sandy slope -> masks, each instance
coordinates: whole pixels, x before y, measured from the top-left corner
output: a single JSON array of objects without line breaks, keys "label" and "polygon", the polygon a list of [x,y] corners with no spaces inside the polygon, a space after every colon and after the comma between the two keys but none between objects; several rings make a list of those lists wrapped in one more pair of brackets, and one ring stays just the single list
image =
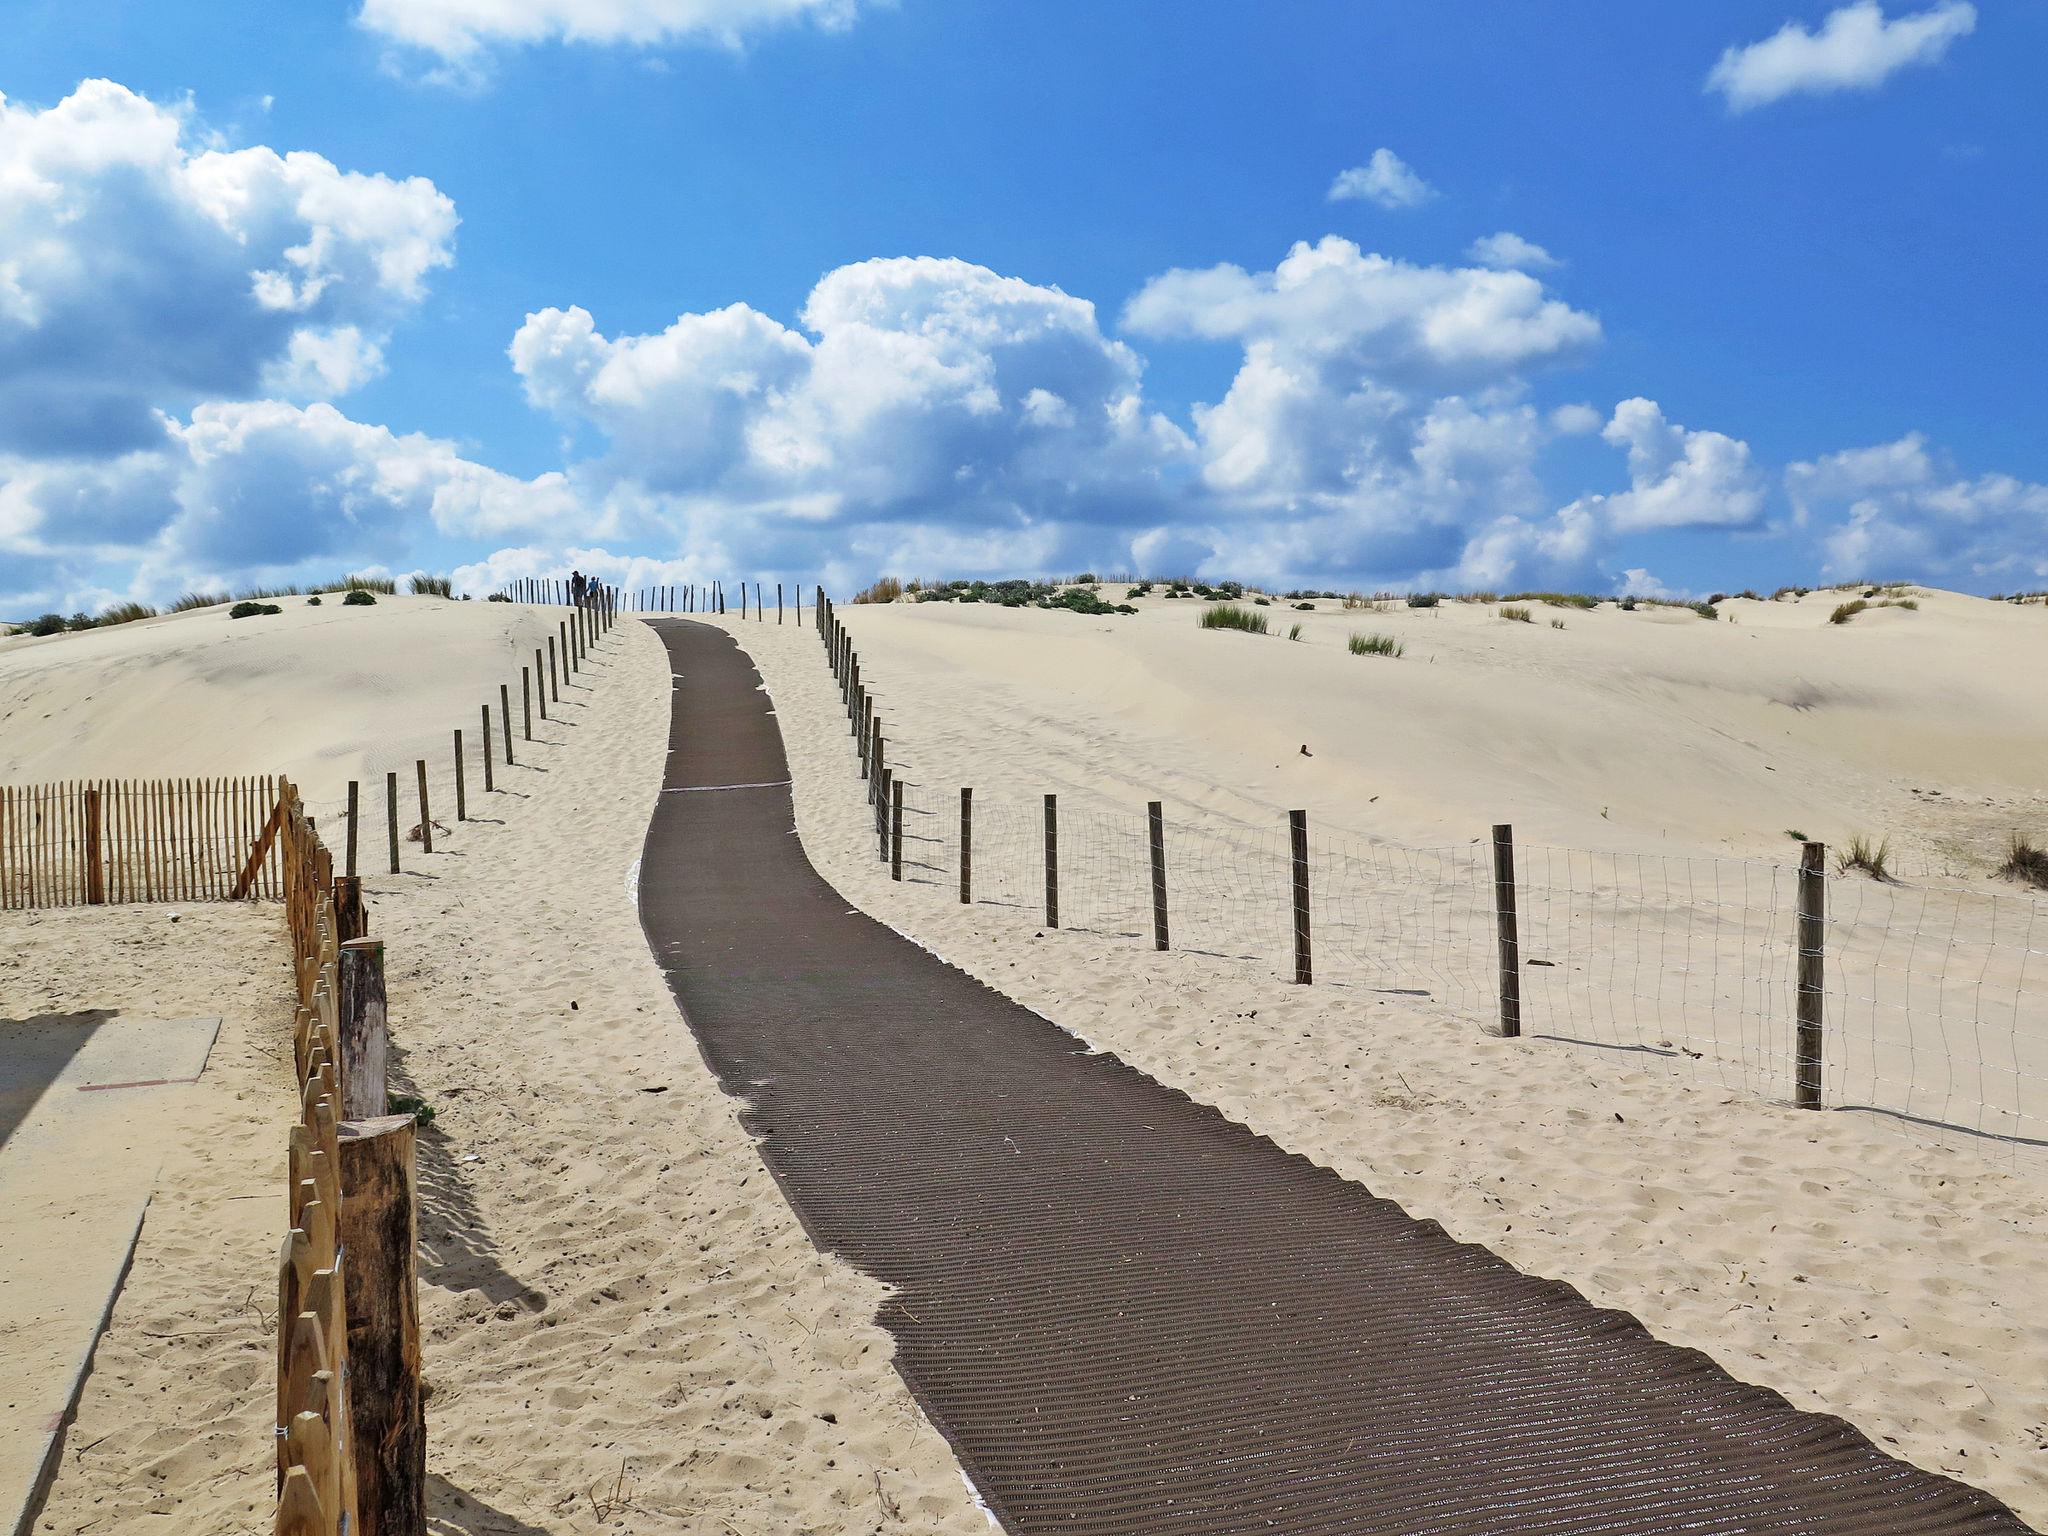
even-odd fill
[{"label": "sandy slope", "polygon": [[[670,703],[665,654],[648,630],[628,625],[521,757],[429,857],[409,847],[406,874],[369,876],[373,931],[387,939],[399,1076],[440,1110],[422,1145],[423,1326],[429,1383],[430,1513],[436,1532],[985,1530],[951,1456],[890,1368],[890,1340],[872,1321],[880,1288],[811,1247],[689,1040],[641,935],[629,884],[661,772]],[[283,1195],[275,1168],[290,1084],[283,937],[248,910],[212,909],[199,930],[212,947],[187,951],[161,943],[161,908],[0,917],[0,936],[34,935],[28,979],[42,1008],[74,1000],[192,1012],[226,969],[239,1050],[217,1049],[212,1102],[237,1135],[187,1148],[151,1220],[45,1522],[51,1532],[140,1528],[172,1532],[259,1528],[269,1492],[265,1337],[245,1298],[272,1288]],[[14,697],[82,706],[158,680],[166,718],[261,719],[275,757],[180,730],[175,753],[187,769],[280,767],[331,787],[340,768],[395,749],[348,736],[401,723],[425,743],[474,696],[516,615],[494,605],[398,604],[352,614],[345,660],[316,622],[262,639],[278,656],[237,655],[206,615],[161,624],[158,656],[140,634],[97,637],[141,653],[109,672],[76,660],[53,682],[11,657]],[[8,747],[40,775],[97,769],[104,736],[89,728]],[[297,682],[350,674],[333,713]],[[276,1190],[237,1205],[233,1228],[211,1225],[219,1200]]]},{"label": "sandy slope", "polygon": [[[1532,1271],[1559,1278],[1805,1406],[1840,1413],[1904,1457],[1982,1484],[2038,1523],[2048,1519],[2048,1331],[2034,1302],[2048,1256],[2048,1190],[1971,1155],[1910,1140],[1871,1117],[1806,1114],[1721,1090],[1708,1079],[1537,1039],[1495,1041],[1426,1000],[1357,987],[1292,988],[1268,964],[1152,950],[1142,941],[1100,932],[1045,932],[1028,906],[959,905],[947,886],[890,882],[879,862],[837,696],[813,633],[728,620],[761,666],[791,750],[805,848],[847,897],[1093,1043]],[[1067,799],[1125,803],[1152,785],[1224,813],[1306,800],[1367,829],[1478,819],[1495,796],[1521,821],[1645,840],[1682,832],[1696,847],[1751,836],[1733,823],[1751,772],[1700,801],[1689,773],[1750,762],[1762,749],[1704,724],[1683,736],[1695,764],[1631,791],[1663,812],[1663,826],[1613,825],[1574,808],[1567,787],[1590,791],[1594,767],[1650,773],[1686,720],[1645,702],[1660,695],[1776,720],[1789,799],[1747,820],[1854,818],[1859,784],[1902,772],[1939,734],[1902,724],[1918,743],[1879,772],[1852,759],[1878,717],[1842,721],[1762,703],[1763,675],[1743,694],[1725,669],[1748,667],[1746,646],[1808,644],[1891,652],[1891,632],[1812,634],[1657,618],[1612,640],[1486,623],[1467,613],[1408,620],[1409,656],[1387,664],[1336,650],[1357,616],[1327,619],[1307,654],[1283,641],[1197,633],[1187,610],[1129,622],[926,608],[844,609],[890,724],[893,760],[921,787],[976,783],[978,797],[1056,789]],[[1567,698],[1598,750],[1536,792],[1519,769],[1533,750],[1560,764],[1579,750],[1555,731],[1524,751],[1461,759],[1490,735],[1483,719],[1398,719],[1382,710],[1468,689],[1505,707],[1539,685]],[[1970,700],[1996,692],[2018,715],[2019,744],[1960,754],[1921,784],[2012,804],[2037,702],[2020,709],[2021,684],[1978,675],[1958,661],[1955,691]],[[1883,657],[1796,669],[1817,687],[1879,686]],[[1940,599],[1918,618],[2004,634],[2008,615]],[[1535,678],[1531,652],[1577,644],[1584,678]],[[1928,846],[1968,845],[1974,821],[1921,811]],[[1435,777],[1370,745],[1393,734],[1428,745]],[[1626,659],[1636,645],[1689,682],[1629,681]],[[1367,805],[1366,785],[1397,799],[1397,813]]]}]

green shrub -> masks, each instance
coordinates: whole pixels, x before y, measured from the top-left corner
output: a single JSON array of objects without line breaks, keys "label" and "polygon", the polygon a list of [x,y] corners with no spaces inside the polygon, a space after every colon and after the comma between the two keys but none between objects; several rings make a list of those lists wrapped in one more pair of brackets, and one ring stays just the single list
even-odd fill
[{"label": "green shrub", "polygon": [[1411,593],[1406,596],[1406,606],[1418,609],[1434,609],[1440,604],[1441,594],[1432,592],[1430,593]]},{"label": "green shrub", "polygon": [[17,628],[16,633],[24,633],[32,636],[43,637],[64,632],[67,626],[63,616],[55,613],[46,613]]},{"label": "green shrub", "polygon": [[1531,610],[1526,607],[1504,606],[1499,609],[1499,614],[1503,619],[1523,623],[1533,623],[1533,616]]},{"label": "green shrub", "polygon": [[507,594],[499,592],[495,592],[488,595],[486,601],[497,603],[507,603],[511,602],[511,598]]},{"label": "green shrub", "polygon": [[343,606],[362,606],[373,605],[376,600],[373,594],[366,588],[351,588],[343,599]]},{"label": "green shrub", "polygon": [[1563,606],[1589,610],[1599,607],[1600,599],[1591,595],[1582,593],[1544,592],[1520,592],[1507,594],[1505,601],[1514,602],[1540,602],[1553,606]]},{"label": "green shrub", "polygon": [[1206,609],[1197,617],[1200,628],[1216,630],[1227,629],[1263,635],[1269,632],[1268,616],[1232,603],[1224,603]]},{"label": "green shrub", "polygon": [[1719,618],[1718,610],[1712,602],[1693,601],[1682,605],[1704,619],[1715,620]]},{"label": "green shrub", "polygon": [[86,631],[96,627],[95,620],[89,615],[82,612],[77,612],[67,622],[67,628],[74,632]]},{"label": "green shrub", "polygon": [[236,620],[256,616],[281,614],[282,610],[278,605],[246,600],[235,602],[227,617]]},{"label": "green shrub", "polygon": [[452,597],[452,581],[451,577],[422,574],[415,574],[409,580],[409,589],[413,595],[431,595],[446,598]]},{"label": "green shrub", "polygon": [[322,598],[317,594],[307,597],[307,606],[318,606],[322,605]]},{"label": "green shrub", "polygon": [[1354,633],[1349,637],[1348,650],[1355,655],[1369,655],[1399,658],[1404,654],[1405,646],[1392,636],[1378,633],[1368,634]]}]

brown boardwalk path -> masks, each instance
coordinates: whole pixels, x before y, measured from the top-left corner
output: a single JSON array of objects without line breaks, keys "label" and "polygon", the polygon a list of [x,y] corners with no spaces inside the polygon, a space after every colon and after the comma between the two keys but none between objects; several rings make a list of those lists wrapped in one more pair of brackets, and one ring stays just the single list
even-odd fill
[{"label": "brown boardwalk path", "polygon": [[881,1316],[898,1341],[900,1369],[998,1516],[1015,1533],[1629,1533],[1992,1533],[2027,1529],[1991,1497],[1887,1457],[1841,1421],[1796,1411],[1774,1393],[1735,1382],[1701,1354],[1656,1343],[1637,1323],[1470,1247],[1078,1041],[857,911],[814,873],[796,837],[782,740],[753,666],[723,631],[682,622],[660,626],[677,674],[668,776],[642,862],[643,923],[705,1055],[728,1089],[747,1098],[766,1159],[815,1241],[899,1289]]}]

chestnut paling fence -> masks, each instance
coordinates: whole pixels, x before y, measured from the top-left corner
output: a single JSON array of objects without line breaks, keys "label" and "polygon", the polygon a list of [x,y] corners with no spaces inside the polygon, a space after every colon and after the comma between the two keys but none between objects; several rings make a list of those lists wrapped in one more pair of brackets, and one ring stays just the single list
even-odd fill
[{"label": "chestnut paling fence", "polygon": [[860,659],[832,604],[819,591],[813,619],[847,710],[850,746],[873,812],[877,855],[899,881],[938,888],[947,898],[1012,909],[1032,931],[1077,930],[1273,970],[1297,982],[1403,993],[1505,1035],[1545,1038],[1624,1054],[1745,1095],[1817,1109],[1861,1111],[2017,1168],[2048,1172],[2048,901],[1949,876],[1879,881],[1834,867],[1820,844],[1805,844],[1798,863],[1601,852],[1519,843],[1508,826],[1477,830],[1473,841],[1428,849],[1371,841],[1312,826],[1300,811],[1263,828],[1151,806],[1006,800],[921,780],[906,769],[862,678]]}]

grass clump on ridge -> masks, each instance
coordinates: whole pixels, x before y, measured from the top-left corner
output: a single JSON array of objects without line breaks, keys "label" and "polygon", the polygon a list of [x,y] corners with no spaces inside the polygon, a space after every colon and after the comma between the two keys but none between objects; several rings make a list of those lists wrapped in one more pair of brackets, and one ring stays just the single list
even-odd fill
[{"label": "grass clump on ridge", "polygon": [[1888,838],[1882,838],[1874,843],[1865,835],[1857,834],[1851,837],[1847,849],[1838,855],[1838,870],[1843,873],[1859,871],[1868,875],[1873,880],[1883,882],[1890,880],[1889,867],[1890,848]]},{"label": "grass clump on ridge", "polygon": [[228,593],[195,592],[186,592],[172,604],[170,611],[176,613],[223,604],[231,600]]},{"label": "grass clump on ridge", "polygon": [[1197,618],[1200,628],[1211,630],[1234,630],[1261,635],[1269,633],[1268,615],[1234,603],[1222,603],[1207,609]]},{"label": "grass clump on ridge", "polygon": [[893,603],[903,596],[905,589],[901,579],[891,576],[879,577],[873,584],[852,596],[851,602],[856,605]]},{"label": "grass clump on ridge", "polygon": [[1381,656],[1397,659],[1404,654],[1405,646],[1391,635],[1375,633],[1370,634],[1354,633],[1349,637],[1348,648],[1351,654]]},{"label": "grass clump on ridge", "polygon": [[2022,834],[2015,832],[2011,838],[2008,855],[1998,872],[2001,876],[2030,885],[2037,889],[2048,890],[2048,851],[2034,845]]},{"label": "grass clump on ridge", "polygon": [[452,598],[452,581],[451,577],[425,574],[412,575],[409,580],[409,591],[415,595],[429,595],[447,598]]},{"label": "grass clump on ridge", "polygon": [[1506,620],[1523,623],[1533,623],[1533,616],[1531,611],[1528,607],[1504,606],[1499,609],[1499,616]]}]

